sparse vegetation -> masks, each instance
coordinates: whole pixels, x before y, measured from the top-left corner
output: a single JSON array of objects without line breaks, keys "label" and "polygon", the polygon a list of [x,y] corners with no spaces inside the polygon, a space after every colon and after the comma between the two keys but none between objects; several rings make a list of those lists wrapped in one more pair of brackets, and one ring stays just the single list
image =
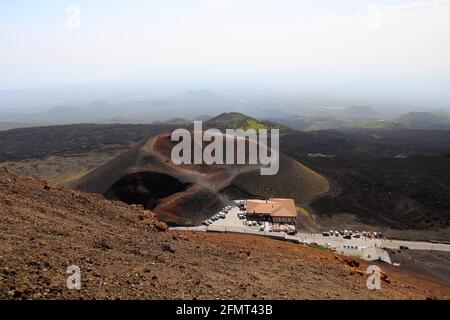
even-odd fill
[{"label": "sparse vegetation", "polygon": [[227,129],[241,129],[245,130],[250,129],[258,130],[263,129],[279,129],[285,132],[288,131],[292,131],[292,130],[283,125],[272,123],[268,121],[263,121],[257,120],[253,118],[240,113],[224,113],[211,119],[206,122],[206,127],[217,128],[222,130]]}]

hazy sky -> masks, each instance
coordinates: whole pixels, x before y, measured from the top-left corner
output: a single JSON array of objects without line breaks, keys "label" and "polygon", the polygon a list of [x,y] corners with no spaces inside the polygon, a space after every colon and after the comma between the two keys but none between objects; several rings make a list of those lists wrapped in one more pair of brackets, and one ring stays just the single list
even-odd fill
[{"label": "hazy sky", "polygon": [[[307,0],[186,0],[68,1],[0,0],[0,89],[15,89],[113,81],[189,81],[208,84],[208,81],[246,83],[250,82],[291,86],[342,88],[352,88],[356,91],[372,93],[378,90],[388,90],[432,96],[450,100],[450,1],[425,1]],[[77,22],[77,7],[80,11],[79,28]]]}]

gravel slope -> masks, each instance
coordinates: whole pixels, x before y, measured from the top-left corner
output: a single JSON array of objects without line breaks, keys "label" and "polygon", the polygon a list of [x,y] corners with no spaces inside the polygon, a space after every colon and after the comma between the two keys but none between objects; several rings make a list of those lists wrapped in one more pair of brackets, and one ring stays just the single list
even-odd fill
[{"label": "gravel slope", "polygon": [[[422,299],[434,297],[448,299],[449,287],[405,273],[387,270],[387,280],[382,282],[382,290],[370,291],[366,288],[366,275],[359,273],[367,268],[366,264],[344,259],[316,249],[259,237],[227,234],[210,234],[172,233],[165,231],[165,225],[157,221],[152,213],[141,208],[107,200],[98,195],[48,187],[45,182],[11,174],[0,168],[0,299],[213,299],[218,298],[233,299]],[[80,266],[82,284],[80,291],[66,289],[67,269],[71,265]]]}]

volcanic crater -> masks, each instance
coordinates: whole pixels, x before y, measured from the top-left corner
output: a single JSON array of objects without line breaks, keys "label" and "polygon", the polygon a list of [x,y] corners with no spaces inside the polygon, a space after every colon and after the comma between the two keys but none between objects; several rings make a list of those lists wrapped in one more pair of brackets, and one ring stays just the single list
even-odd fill
[{"label": "volcanic crater", "polygon": [[[193,225],[198,224],[228,202],[238,196],[267,198],[265,197],[294,197],[298,206],[305,206],[322,194],[329,192],[329,184],[326,178],[294,160],[280,153],[280,165],[279,172],[272,176],[260,176],[260,165],[216,164],[212,165],[200,164],[187,164],[175,165],[171,159],[171,152],[176,143],[171,140],[171,133],[162,133],[143,142],[84,176],[73,184],[74,188],[85,191],[100,193],[111,199],[118,200],[130,204],[140,204],[156,213],[160,220],[164,221],[171,225]],[[248,159],[248,140],[246,146],[246,159]],[[209,142],[202,142],[202,149],[207,146]],[[195,141],[191,141],[192,153]],[[236,159],[236,143],[234,153]]]}]

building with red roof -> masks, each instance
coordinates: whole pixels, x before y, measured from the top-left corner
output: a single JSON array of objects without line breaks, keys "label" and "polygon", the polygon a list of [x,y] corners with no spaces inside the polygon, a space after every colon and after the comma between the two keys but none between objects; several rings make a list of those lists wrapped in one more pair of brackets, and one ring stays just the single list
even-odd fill
[{"label": "building with red roof", "polygon": [[246,207],[247,219],[251,219],[269,221],[277,223],[290,223],[295,224],[297,216],[296,208],[293,199],[273,198],[266,200],[246,200]]}]

